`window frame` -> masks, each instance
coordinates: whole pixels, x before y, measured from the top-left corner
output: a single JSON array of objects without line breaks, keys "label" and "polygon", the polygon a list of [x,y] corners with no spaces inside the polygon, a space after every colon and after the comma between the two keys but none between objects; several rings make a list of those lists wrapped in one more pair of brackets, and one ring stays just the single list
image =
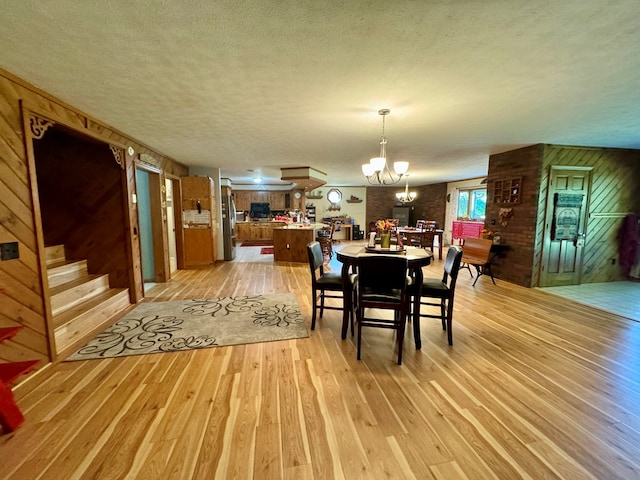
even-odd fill
[{"label": "window frame", "polygon": [[[462,188],[458,190],[458,202],[456,208],[456,215],[458,220],[483,221],[486,219],[487,197],[487,187],[471,187],[469,188]],[[477,198],[475,192],[480,192],[478,191],[484,192],[484,215],[475,217],[470,216],[474,210],[473,205],[477,202]],[[469,197],[466,210],[466,215],[460,215],[461,195],[467,193]]]}]

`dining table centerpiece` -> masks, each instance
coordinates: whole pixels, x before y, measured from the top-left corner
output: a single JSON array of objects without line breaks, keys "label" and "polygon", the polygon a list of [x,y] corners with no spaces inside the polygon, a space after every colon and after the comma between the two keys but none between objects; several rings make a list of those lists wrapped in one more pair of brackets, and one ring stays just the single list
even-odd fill
[{"label": "dining table centerpiece", "polygon": [[391,244],[391,234],[394,227],[392,223],[386,220],[379,220],[376,225],[376,226],[379,231],[380,235],[380,248],[385,249],[389,249]]}]

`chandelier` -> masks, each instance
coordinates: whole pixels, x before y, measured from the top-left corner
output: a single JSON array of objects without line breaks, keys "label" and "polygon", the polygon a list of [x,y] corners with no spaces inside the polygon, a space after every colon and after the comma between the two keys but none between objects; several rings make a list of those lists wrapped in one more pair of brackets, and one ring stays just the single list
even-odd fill
[{"label": "chandelier", "polygon": [[380,157],[372,158],[369,163],[362,165],[362,171],[370,184],[387,185],[398,183],[408,170],[409,163],[405,161],[398,161],[393,163],[394,173],[389,169],[386,158],[386,147],[387,141],[385,135],[385,117],[390,113],[390,109],[382,109],[377,112],[382,116],[382,136],[380,142]]},{"label": "chandelier", "polygon": [[414,191],[409,192],[408,183],[408,175],[405,175],[406,182],[405,185],[405,191],[396,193],[397,200],[401,203],[403,204],[412,202],[417,196],[416,192]]}]

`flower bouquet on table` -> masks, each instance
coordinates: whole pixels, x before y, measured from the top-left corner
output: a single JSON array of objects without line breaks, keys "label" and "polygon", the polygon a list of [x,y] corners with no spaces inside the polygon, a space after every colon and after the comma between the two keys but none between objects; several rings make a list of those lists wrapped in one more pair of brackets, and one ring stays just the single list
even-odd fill
[{"label": "flower bouquet on table", "polygon": [[392,223],[387,220],[378,220],[376,224],[376,226],[380,232],[381,233],[386,232],[390,232],[392,231],[394,227],[393,223]]},{"label": "flower bouquet on table", "polygon": [[383,249],[390,249],[390,241],[391,233],[394,227],[392,223],[386,220],[379,220],[376,224],[377,229],[379,230],[380,236],[380,247]]}]

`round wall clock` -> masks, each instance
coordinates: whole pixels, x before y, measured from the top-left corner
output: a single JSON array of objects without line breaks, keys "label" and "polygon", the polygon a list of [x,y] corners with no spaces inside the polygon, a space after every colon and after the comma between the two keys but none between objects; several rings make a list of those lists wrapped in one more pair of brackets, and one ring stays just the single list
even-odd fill
[{"label": "round wall clock", "polygon": [[300,199],[302,196],[300,192],[298,191],[297,190],[294,194],[294,198],[296,199]]}]

